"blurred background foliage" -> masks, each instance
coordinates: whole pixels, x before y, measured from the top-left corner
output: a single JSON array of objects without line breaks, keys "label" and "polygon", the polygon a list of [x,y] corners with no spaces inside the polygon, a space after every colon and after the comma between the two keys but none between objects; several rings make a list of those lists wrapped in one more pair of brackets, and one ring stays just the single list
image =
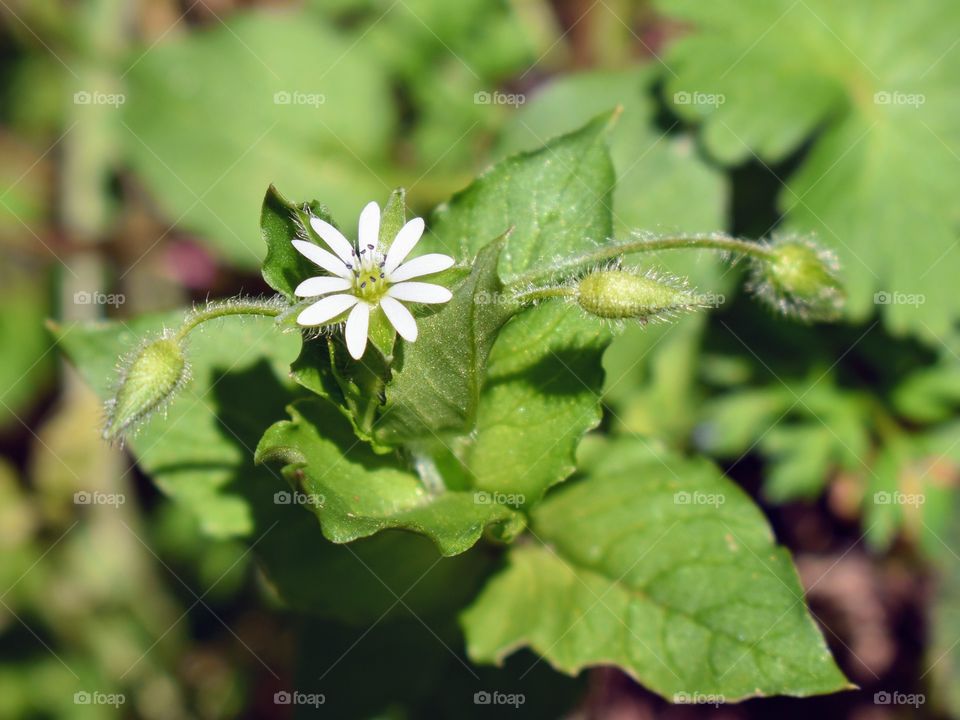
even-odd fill
[{"label": "blurred background foliage", "polygon": [[[807,716],[890,718],[899,710],[872,704],[874,691],[925,692],[928,702],[912,717],[960,716],[960,563],[956,512],[960,466],[957,205],[960,141],[957,131],[960,7],[948,0],[901,2],[622,0],[323,0],[280,2],[225,0],[4,0],[0,5],[0,344],[0,545],[0,717],[115,717],[112,707],[74,704],[75,691],[124,692],[123,716],[152,718],[274,717],[273,692],[336,670],[326,681],[358,689],[343,716],[467,716],[474,684],[455,660],[462,647],[451,614],[496,559],[472,557],[420,587],[408,601],[432,622],[429,634],[402,606],[340,662],[362,631],[433,563],[433,549],[405,538],[402,568],[380,539],[361,541],[349,555],[324,543],[306,512],[269,503],[275,478],[265,477],[262,494],[238,492],[239,480],[259,474],[246,451],[260,432],[225,440],[216,411],[242,422],[246,401],[284,405],[291,348],[280,344],[254,363],[225,370],[221,347],[248,341],[249,325],[198,341],[195,400],[186,411],[209,419],[204,437],[177,437],[149,428],[151,452],[142,469],[98,439],[100,408],[92,393],[53,353],[53,331],[66,341],[71,322],[175,308],[206,297],[263,291],[258,216],[263,191],[271,181],[291,198],[317,197],[342,223],[401,184],[414,211],[426,214],[496,158],[534,147],[619,104],[624,111],[610,141],[619,181],[613,208],[619,237],[633,230],[731,231],[753,237],[813,230],[842,257],[850,297],[848,317],[838,325],[807,327],[777,318],[738,294],[740,271],[704,254],[656,257],[655,264],[718,296],[718,310],[670,325],[628,326],[605,355],[605,430],[712,456],[765,505],[781,540],[794,551],[813,607],[843,668],[864,692],[808,701],[752,701],[722,717]],[[584,716],[684,717],[613,671],[572,682],[540,668],[517,681],[534,659],[521,656],[483,682],[527,693],[525,713],[551,718],[575,707]],[[186,470],[165,464],[169,447],[202,447],[208,462]],[[354,590],[334,600],[318,590],[323,577],[351,578]],[[124,498],[117,506],[77,504],[76,492],[99,492]],[[254,381],[275,389],[272,397],[244,397]],[[132,323],[126,338],[102,338],[119,351],[141,327]],[[278,524],[284,531],[257,547],[259,533]],[[415,663],[389,663],[416,646]],[[924,97],[923,103],[894,103],[896,94]],[[365,567],[388,578],[380,587]]]}]

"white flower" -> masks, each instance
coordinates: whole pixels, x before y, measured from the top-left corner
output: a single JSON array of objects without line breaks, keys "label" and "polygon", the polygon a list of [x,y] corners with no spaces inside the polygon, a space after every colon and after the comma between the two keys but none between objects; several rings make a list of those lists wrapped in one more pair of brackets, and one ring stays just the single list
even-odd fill
[{"label": "white flower", "polygon": [[434,252],[403,262],[419,241],[424,231],[424,220],[415,217],[403,226],[388,249],[379,248],[380,209],[376,202],[369,202],[359,217],[358,244],[356,248],[332,225],[316,217],[310,219],[310,226],[330,248],[333,254],[314,243],[302,240],[291,241],[298,252],[331,274],[309,278],[300,283],[294,291],[298,297],[324,297],[303,310],[297,317],[298,324],[305,326],[320,326],[347,312],[345,335],[348,350],[353,358],[359,359],[365,351],[371,311],[379,307],[401,337],[410,342],[416,341],[418,331],[414,317],[400,301],[420,303],[443,303],[452,299],[451,291],[439,285],[408,280],[445,270],[454,264],[454,258]]}]

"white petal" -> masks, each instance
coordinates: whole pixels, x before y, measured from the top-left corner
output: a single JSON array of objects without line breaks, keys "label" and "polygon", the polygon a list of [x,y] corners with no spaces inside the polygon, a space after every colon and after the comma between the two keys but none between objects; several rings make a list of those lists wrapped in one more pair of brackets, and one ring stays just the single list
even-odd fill
[{"label": "white petal", "polygon": [[452,298],[452,294],[447,288],[434,284],[419,282],[406,282],[390,286],[386,294],[395,299],[421,303],[443,303],[448,301]]},{"label": "white petal", "polygon": [[437,253],[432,253],[415,258],[397,267],[388,277],[389,281],[396,283],[416,277],[432,274],[447,269],[453,265],[455,261],[452,257]]},{"label": "white petal", "polygon": [[312,297],[349,289],[352,285],[351,281],[340,277],[318,276],[307,279],[300,283],[294,291],[294,294],[299,297]]},{"label": "white petal", "polygon": [[345,337],[348,350],[353,359],[361,359],[366,346],[370,311],[370,306],[364,302],[358,302],[347,318],[345,329]]},{"label": "white petal", "polygon": [[418,334],[418,330],[415,319],[409,311],[398,301],[389,296],[385,296],[380,299],[380,305],[391,324],[404,339],[410,342],[414,342],[417,338]]},{"label": "white petal", "polygon": [[312,304],[300,313],[297,318],[297,323],[306,326],[312,326],[319,325],[341,314],[358,303],[358,299],[351,295],[339,294],[326,297]]},{"label": "white petal", "polygon": [[424,231],[425,224],[422,218],[413,218],[402,227],[388,250],[383,271],[388,274],[399,266],[420,240]]},{"label": "white petal", "polygon": [[359,220],[358,232],[359,244],[361,250],[371,250],[370,246],[377,248],[380,225],[380,208],[376,202],[370,202],[365,207],[361,213]]},{"label": "white petal", "polygon": [[317,217],[313,217],[309,220],[312,228],[327,244],[344,263],[351,263],[353,255],[353,246],[338,229],[331,224]]},{"label": "white petal", "polygon": [[324,250],[314,243],[300,240],[293,240],[292,243],[298,252],[322,268],[338,276],[348,279],[352,279],[352,274],[343,261],[328,251]]}]

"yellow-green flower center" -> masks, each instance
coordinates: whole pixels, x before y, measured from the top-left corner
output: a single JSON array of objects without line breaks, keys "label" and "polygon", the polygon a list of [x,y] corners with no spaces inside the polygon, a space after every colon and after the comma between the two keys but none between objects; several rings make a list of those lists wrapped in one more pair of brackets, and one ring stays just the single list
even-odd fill
[{"label": "yellow-green flower center", "polygon": [[384,270],[385,256],[376,246],[369,244],[357,250],[353,250],[352,262],[346,265],[352,271],[354,278],[353,294],[368,303],[376,304],[385,293],[389,286]]}]

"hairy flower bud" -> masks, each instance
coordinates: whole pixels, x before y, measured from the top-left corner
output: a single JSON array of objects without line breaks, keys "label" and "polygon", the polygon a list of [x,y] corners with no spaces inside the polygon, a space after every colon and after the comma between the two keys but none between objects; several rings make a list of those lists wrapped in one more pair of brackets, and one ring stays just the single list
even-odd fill
[{"label": "hairy flower bud", "polygon": [[844,290],[838,278],[838,264],[834,254],[806,239],[791,238],[774,241],[769,247],[771,255],[768,259],[755,259],[749,288],[774,308],[786,314],[796,316],[808,321],[836,319],[844,303]]},{"label": "hairy flower bud", "polygon": [[120,381],[113,399],[107,402],[108,418],[103,433],[104,440],[113,440],[125,433],[129,428],[171,399],[189,377],[189,369],[181,339],[174,334],[167,334],[142,346],[125,361],[121,368]]},{"label": "hairy flower bud", "polygon": [[599,317],[611,319],[638,319],[642,321],[672,316],[679,312],[691,310],[705,305],[698,296],[676,279],[657,277],[651,273],[640,274],[618,269],[592,271],[581,279],[577,288],[577,301],[584,310]]}]

